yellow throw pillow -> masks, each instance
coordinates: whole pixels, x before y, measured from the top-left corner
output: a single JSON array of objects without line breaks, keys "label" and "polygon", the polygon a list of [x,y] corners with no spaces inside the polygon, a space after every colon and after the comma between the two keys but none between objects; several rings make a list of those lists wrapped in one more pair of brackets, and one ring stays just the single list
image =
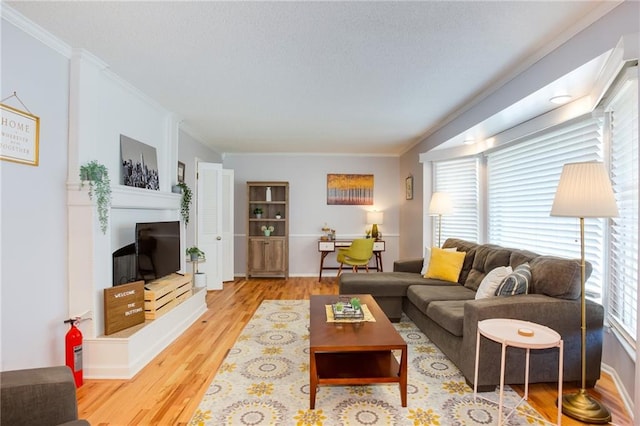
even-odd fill
[{"label": "yellow throw pillow", "polygon": [[457,282],[464,263],[466,252],[452,252],[434,247],[431,252],[431,258],[427,272],[424,277],[453,282]]}]

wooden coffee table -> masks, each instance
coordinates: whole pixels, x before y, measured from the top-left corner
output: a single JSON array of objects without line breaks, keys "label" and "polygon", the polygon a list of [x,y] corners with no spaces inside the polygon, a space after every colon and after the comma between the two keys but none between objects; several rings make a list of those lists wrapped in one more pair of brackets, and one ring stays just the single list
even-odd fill
[{"label": "wooden coffee table", "polygon": [[[375,301],[371,295],[348,295],[348,297],[359,297],[362,304],[366,305],[376,320],[376,322],[343,323],[327,322],[325,305],[330,305],[338,300],[338,295],[311,295],[310,300],[310,408],[314,409],[318,385],[362,385],[376,383],[399,383],[402,408],[407,406],[407,345]],[[399,364],[392,350],[402,351]]]}]

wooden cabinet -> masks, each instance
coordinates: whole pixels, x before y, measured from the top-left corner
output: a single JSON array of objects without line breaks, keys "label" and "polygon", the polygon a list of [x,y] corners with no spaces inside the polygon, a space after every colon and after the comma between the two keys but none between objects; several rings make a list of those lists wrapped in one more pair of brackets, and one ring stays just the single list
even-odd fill
[{"label": "wooden cabinet", "polygon": [[254,276],[283,276],[288,279],[289,269],[289,182],[261,182],[247,182],[247,261],[246,274],[247,278]]}]

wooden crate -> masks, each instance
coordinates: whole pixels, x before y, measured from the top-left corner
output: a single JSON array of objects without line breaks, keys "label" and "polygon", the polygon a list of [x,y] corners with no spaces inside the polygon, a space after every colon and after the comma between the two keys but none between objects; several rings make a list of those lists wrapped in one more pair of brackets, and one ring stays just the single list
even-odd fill
[{"label": "wooden crate", "polygon": [[145,284],[145,319],[155,319],[167,312],[177,305],[191,296],[192,280],[191,274],[179,275],[175,273],[167,277]]}]

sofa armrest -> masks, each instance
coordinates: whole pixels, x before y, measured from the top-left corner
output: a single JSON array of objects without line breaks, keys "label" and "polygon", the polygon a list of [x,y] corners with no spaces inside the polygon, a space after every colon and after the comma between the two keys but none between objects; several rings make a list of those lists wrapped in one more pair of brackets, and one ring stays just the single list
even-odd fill
[{"label": "sofa armrest", "polygon": [[[575,333],[581,326],[581,311],[580,300],[573,300],[561,299],[538,294],[530,294],[507,297],[495,297],[465,302],[465,334],[467,330],[467,322],[475,334],[477,321],[493,318],[508,318],[534,322],[553,329],[562,335]],[[603,328],[604,309],[601,305],[587,300],[587,327]]]},{"label": "sofa armrest", "polygon": [[75,382],[71,370],[66,366],[56,366],[40,368],[0,372],[0,406],[1,416],[0,421],[2,425],[56,425],[77,420],[78,415]]},{"label": "sofa armrest", "polygon": [[[486,319],[497,318],[507,318],[533,322],[549,327],[559,333],[564,341],[565,353],[565,374],[568,378],[572,375],[570,370],[575,369],[579,378],[581,330],[581,305],[580,300],[560,299],[539,294],[530,294],[506,297],[495,297],[469,301],[464,304],[464,322],[462,352],[470,354],[475,354],[477,327],[478,322]],[[599,377],[602,348],[602,342],[604,310],[600,304],[586,300],[587,355],[587,370],[591,370],[596,375],[595,380]],[[475,366],[474,356],[463,357],[461,368],[467,377],[472,377]],[[495,351],[493,362],[499,366],[500,353]],[[481,372],[479,382],[483,382]]]},{"label": "sofa armrest", "polygon": [[420,274],[423,266],[423,258],[417,258],[415,259],[407,259],[394,261],[394,265],[393,270],[395,272],[405,272],[416,273]]}]

